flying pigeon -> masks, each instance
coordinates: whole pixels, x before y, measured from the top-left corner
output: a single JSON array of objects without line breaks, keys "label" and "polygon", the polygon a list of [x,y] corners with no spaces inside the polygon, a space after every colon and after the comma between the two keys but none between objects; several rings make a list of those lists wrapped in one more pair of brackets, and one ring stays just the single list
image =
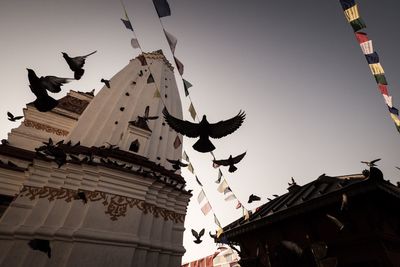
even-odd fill
[{"label": "flying pigeon", "polygon": [[28,69],[28,77],[30,84],[30,88],[33,94],[38,98],[33,102],[35,107],[40,111],[43,112],[49,111],[58,105],[58,101],[48,95],[47,90],[51,92],[56,93],[61,91],[61,86],[66,83],[72,79],[66,78],[61,78],[54,76],[47,76],[43,77],[43,76],[39,78],[36,74],[32,69]]},{"label": "flying pigeon", "polygon": [[84,71],[83,67],[85,63],[85,59],[89,56],[97,52],[98,51],[94,51],[94,52],[88,54],[84,56],[80,56],[74,57],[73,58],[69,57],[67,53],[63,52],[62,51],[63,56],[70,68],[74,73],[74,77],[77,81],[78,80],[83,76],[84,72]]},{"label": "flying pigeon", "polygon": [[239,128],[242,124],[245,118],[245,113],[241,111],[234,117],[230,119],[216,123],[210,124],[207,120],[205,114],[199,124],[193,123],[185,120],[181,120],[170,115],[166,108],[163,111],[164,117],[169,126],[177,132],[187,136],[193,138],[199,137],[199,139],[193,146],[194,149],[200,152],[204,153],[213,151],[215,147],[208,138],[221,138],[228,135],[232,133]]},{"label": "flying pigeon", "polygon": [[361,163],[363,163],[370,167],[374,167],[378,165],[374,164],[382,159],[376,159],[369,162],[367,161],[361,161]]},{"label": "flying pigeon", "polygon": [[173,168],[176,170],[178,170],[182,167],[186,167],[189,165],[185,163],[184,163],[179,160],[173,160],[167,159],[167,161],[171,163]]},{"label": "flying pigeon", "polygon": [[252,203],[254,201],[260,201],[261,199],[259,196],[252,194],[249,196],[248,203]]},{"label": "flying pigeon", "polygon": [[246,154],[246,152],[243,153],[233,158],[231,154],[228,159],[220,160],[213,160],[213,163],[217,165],[229,166],[229,167],[228,171],[231,172],[231,173],[236,171],[238,169],[233,165],[239,163],[244,157]]},{"label": "flying pigeon", "polygon": [[23,116],[14,116],[11,112],[7,112],[8,120],[14,122],[23,118]]},{"label": "flying pigeon", "polygon": [[38,250],[47,254],[48,258],[51,258],[51,249],[49,240],[39,239],[33,239],[28,242],[28,245],[34,250]]},{"label": "flying pigeon", "polygon": [[110,81],[109,80],[101,79],[101,83],[102,82],[108,87],[106,88],[110,88]]},{"label": "flying pigeon", "polygon": [[191,229],[192,235],[196,238],[193,242],[197,244],[199,244],[203,241],[200,238],[204,235],[205,231],[204,227],[198,234],[194,229]]}]

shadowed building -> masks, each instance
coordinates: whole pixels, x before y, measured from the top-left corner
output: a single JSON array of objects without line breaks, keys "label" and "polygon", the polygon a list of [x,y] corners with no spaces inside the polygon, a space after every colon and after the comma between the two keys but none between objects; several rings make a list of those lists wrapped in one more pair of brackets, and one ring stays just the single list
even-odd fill
[{"label": "shadowed building", "polygon": [[[185,251],[182,244],[186,211],[191,194],[184,189],[185,181],[179,173],[174,173],[166,158],[180,158],[182,154],[182,136],[171,130],[160,115],[165,105],[176,116],[182,118],[181,103],[172,67],[160,51],[142,54],[133,60],[110,80],[110,89],[104,86],[98,94],[71,91],[67,96],[61,99],[58,106],[50,112],[38,112],[31,103],[24,109],[25,121],[8,135],[9,144],[0,146],[0,193],[1,197],[0,242],[0,266],[178,266]],[[160,118],[131,124],[146,113]]]},{"label": "shadowed building", "polygon": [[273,266],[318,266],[359,267],[400,266],[400,189],[384,179],[380,169],[373,167],[361,175],[353,175],[334,177],[322,175],[318,179],[303,186],[294,183],[288,188],[289,192],[272,200],[258,208],[247,220],[242,218],[224,227],[224,233],[219,237],[219,241],[240,246],[241,267]]}]

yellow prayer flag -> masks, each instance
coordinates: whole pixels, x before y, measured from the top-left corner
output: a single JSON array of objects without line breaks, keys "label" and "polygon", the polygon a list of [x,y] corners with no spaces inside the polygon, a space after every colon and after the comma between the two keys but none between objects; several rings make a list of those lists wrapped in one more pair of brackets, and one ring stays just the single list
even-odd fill
[{"label": "yellow prayer flag", "polygon": [[345,16],[348,22],[350,22],[359,18],[359,13],[358,9],[357,4],[348,9],[344,11]]},{"label": "yellow prayer flag", "polygon": [[400,120],[397,115],[396,115],[392,113],[390,113],[392,119],[398,127],[399,125],[400,127]]},{"label": "yellow prayer flag", "polygon": [[153,98],[161,98],[161,97],[160,93],[158,89],[156,89],[155,94],[154,92]]},{"label": "yellow prayer flag", "polygon": [[218,228],[216,236],[217,236],[218,239],[223,232],[223,229],[222,228]]},{"label": "yellow prayer flag", "polygon": [[189,111],[193,120],[195,120],[197,112],[196,114],[196,112],[194,107],[192,103],[191,102],[189,109]]},{"label": "yellow prayer flag", "polygon": [[192,164],[190,162],[188,165],[188,170],[192,173],[194,174],[194,168]]},{"label": "yellow prayer flag", "polygon": [[373,75],[382,74],[384,74],[384,72],[383,68],[380,63],[376,63],[374,64],[369,64],[369,66]]}]

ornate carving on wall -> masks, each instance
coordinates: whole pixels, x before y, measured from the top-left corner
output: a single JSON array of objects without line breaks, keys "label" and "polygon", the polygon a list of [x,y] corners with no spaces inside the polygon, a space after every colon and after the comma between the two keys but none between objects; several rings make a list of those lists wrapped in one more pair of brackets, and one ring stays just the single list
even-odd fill
[{"label": "ornate carving on wall", "polygon": [[68,95],[61,99],[60,99],[58,104],[57,107],[58,108],[64,109],[80,115],[81,114],[83,113],[89,103],[88,101],[82,100]]},{"label": "ornate carving on wall", "polygon": [[29,120],[25,120],[24,123],[25,126],[48,132],[48,133],[52,133],[61,136],[66,136],[70,133],[68,131],[60,129],[44,124]]},{"label": "ornate carving on wall", "polygon": [[67,203],[77,198],[77,192],[84,192],[88,201],[102,201],[102,204],[106,207],[105,214],[109,215],[111,220],[116,221],[118,217],[125,216],[129,208],[135,207],[142,211],[145,214],[151,213],[155,218],[161,217],[165,220],[171,220],[177,223],[184,223],[185,214],[181,214],[157,206],[153,204],[147,203],[145,201],[128,197],[97,191],[92,191],[74,190],[63,188],[58,188],[44,187],[42,188],[25,185],[20,192],[20,196],[27,197],[31,200],[38,198],[46,198],[50,201],[53,201],[57,199],[64,199]]}]

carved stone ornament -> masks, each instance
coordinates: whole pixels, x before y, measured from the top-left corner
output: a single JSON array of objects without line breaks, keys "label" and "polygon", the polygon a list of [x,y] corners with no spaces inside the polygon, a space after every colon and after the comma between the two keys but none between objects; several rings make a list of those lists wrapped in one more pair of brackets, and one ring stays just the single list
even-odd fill
[{"label": "carved stone ornament", "polygon": [[68,95],[59,100],[57,107],[58,108],[63,109],[80,115],[85,110],[89,103],[88,101],[82,100]]},{"label": "carved stone ornament", "polygon": [[136,207],[145,214],[151,213],[155,218],[161,217],[165,220],[171,220],[177,223],[184,223],[185,214],[181,214],[157,206],[153,204],[147,203],[145,201],[128,197],[98,191],[74,190],[63,188],[59,188],[43,187],[43,188],[24,185],[20,193],[20,196],[27,197],[31,200],[38,198],[46,198],[50,201],[53,201],[57,199],[64,199],[67,203],[77,198],[77,192],[84,192],[88,201],[102,201],[102,204],[106,207],[105,213],[109,215],[111,220],[115,221],[121,216],[126,216],[128,208]]},{"label": "carved stone ornament", "polygon": [[61,136],[66,136],[70,133],[68,131],[56,128],[53,127],[48,125],[39,123],[34,121],[29,120],[25,120],[24,123],[25,126],[48,132],[48,133],[52,133]]}]

